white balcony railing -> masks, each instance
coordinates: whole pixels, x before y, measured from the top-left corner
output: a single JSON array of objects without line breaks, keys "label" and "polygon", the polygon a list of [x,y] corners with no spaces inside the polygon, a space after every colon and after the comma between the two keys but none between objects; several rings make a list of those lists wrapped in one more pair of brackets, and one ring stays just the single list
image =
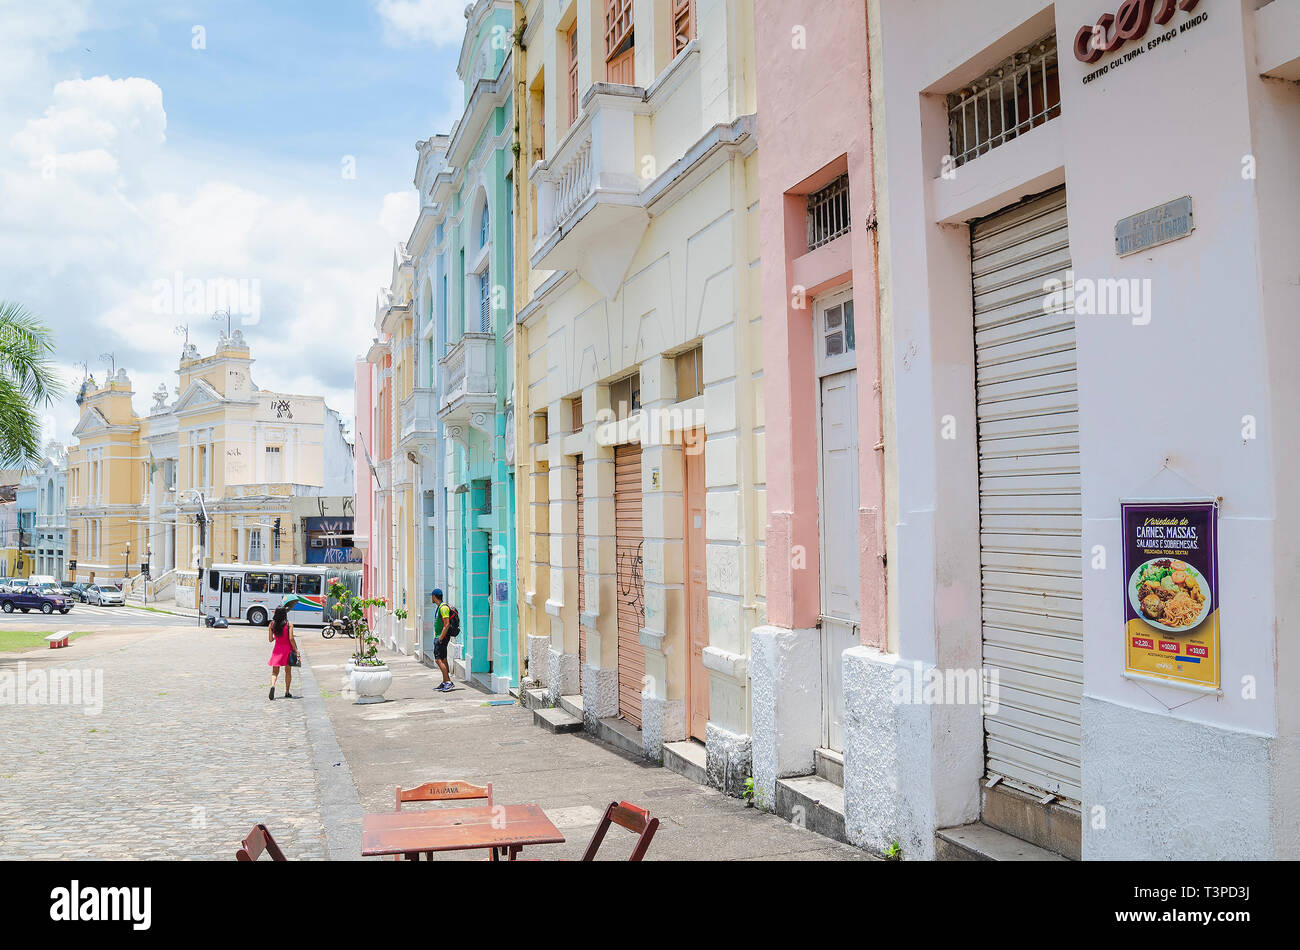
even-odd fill
[{"label": "white balcony railing", "polygon": [[495,336],[490,333],[465,333],[440,361],[444,386],[438,419],[448,426],[454,438],[462,438],[467,425],[484,425],[486,416],[495,413],[496,395],[495,364]]},{"label": "white balcony railing", "polygon": [[636,119],[649,113],[644,91],[636,87],[600,84],[584,97],[582,114],[549,159],[537,163],[529,174],[537,190],[538,229],[534,251],[544,248],[557,231],[566,230],[585,210],[587,202],[637,206],[641,190],[649,179],[642,176],[636,145]]},{"label": "white balcony railing", "polygon": [[438,416],[437,412],[436,391],[428,388],[416,388],[400,403],[400,441],[404,443],[409,440],[428,439],[433,438],[436,434]]}]

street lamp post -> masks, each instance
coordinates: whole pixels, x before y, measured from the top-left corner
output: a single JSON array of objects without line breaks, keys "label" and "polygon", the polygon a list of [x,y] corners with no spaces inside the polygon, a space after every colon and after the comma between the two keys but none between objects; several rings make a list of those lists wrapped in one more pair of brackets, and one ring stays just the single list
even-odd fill
[{"label": "street lamp post", "polygon": [[123,587],[124,593],[129,582],[129,565],[130,543],[128,540],[125,545],[124,556],[124,576]]},{"label": "street lamp post", "polygon": [[[194,494],[199,506],[199,512],[196,517],[199,527],[199,543],[196,555],[196,608],[198,615],[198,624],[202,628],[203,620],[203,614],[200,608],[203,565],[206,548],[206,528],[209,521],[209,517],[206,508],[204,493],[197,489],[185,489],[180,494]],[[170,486],[167,491],[176,492],[175,486]]]}]

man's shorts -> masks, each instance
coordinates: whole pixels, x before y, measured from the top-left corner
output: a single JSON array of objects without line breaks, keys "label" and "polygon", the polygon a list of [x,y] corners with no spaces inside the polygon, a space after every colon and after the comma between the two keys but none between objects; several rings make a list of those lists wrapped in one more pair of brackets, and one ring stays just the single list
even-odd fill
[{"label": "man's shorts", "polygon": [[450,641],[450,637],[440,637],[435,640],[434,651],[434,656],[435,660],[447,660],[447,649]]}]

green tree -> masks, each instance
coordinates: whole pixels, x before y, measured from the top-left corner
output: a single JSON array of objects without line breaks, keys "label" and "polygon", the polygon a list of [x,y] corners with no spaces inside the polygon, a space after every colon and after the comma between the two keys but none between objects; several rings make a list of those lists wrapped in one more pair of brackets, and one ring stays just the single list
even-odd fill
[{"label": "green tree", "polygon": [[52,332],[39,319],[20,304],[0,301],[0,467],[21,467],[40,464],[42,457],[40,411],[63,394],[64,388],[51,359],[54,349]]}]

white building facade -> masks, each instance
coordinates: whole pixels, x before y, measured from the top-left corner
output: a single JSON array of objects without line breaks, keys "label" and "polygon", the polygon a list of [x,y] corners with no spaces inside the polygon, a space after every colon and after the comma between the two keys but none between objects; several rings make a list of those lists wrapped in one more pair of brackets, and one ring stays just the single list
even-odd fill
[{"label": "white building facade", "polygon": [[[1295,858],[1300,717],[1300,650],[1285,618],[1296,614],[1299,504],[1290,488],[1300,450],[1300,430],[1290,417],[1300,393],[1296,372],[1300,195],[1300,4],[1251,0],[987,0],[978,4],[870,1],[884,353],[888,632],[886,649],[855,648],[845,653],[845,782],[871,791],[846,800],[846,832],[855,842],[880,851],[896,840],[907,857],[928,857],[945,848],[941,829],[979,821],[1062,854],[1103,859]],[[1176,632],[1159,638],[1182,665],[1216,664],[1206,686],[1133,672],[1121,503],[1173,504],[1190,498],[1217,506],[1217,651],[1200,658]],[[981,670],[994,681],[996,703],[901,702],[899,674]]]}]

